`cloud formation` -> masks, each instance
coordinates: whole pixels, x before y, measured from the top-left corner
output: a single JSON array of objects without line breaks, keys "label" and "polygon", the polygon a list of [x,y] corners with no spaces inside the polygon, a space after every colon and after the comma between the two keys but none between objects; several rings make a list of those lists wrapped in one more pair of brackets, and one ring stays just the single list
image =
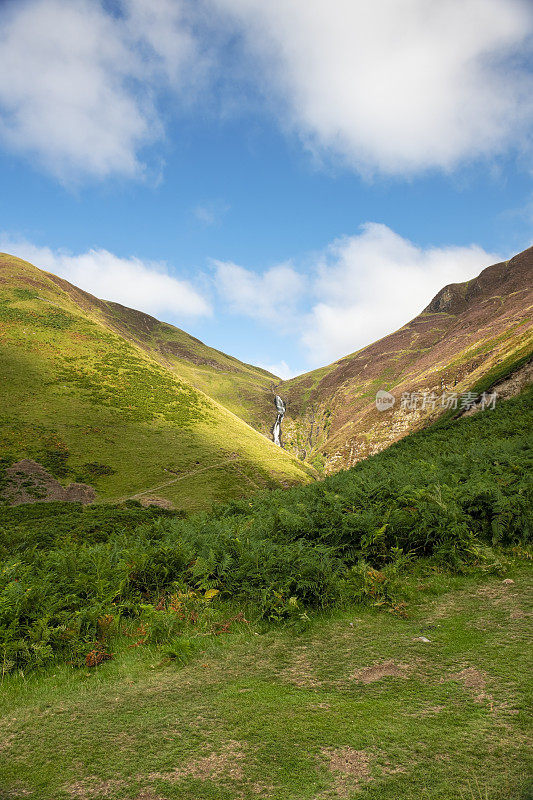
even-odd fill
[{"label": "cloud formation", "polygon": [[165,121],[191,107],[192,99],[204,98],[203,114],[232,100],[224,113],[246,114],[247,99],[255,93],[267,99],[266,110],[275,115],[282,129],[295,131],[319,159],[329,155],[364,174],[410,175],[429,169],[451,170],[467,159],[496,156],[514,149],[528,151],[533,123],[533,78],[528,67],[533,41],[533,5],[527,0],[307,0],[117,0],[113,4],[98,0],[18,0],[0,4],[0,139],[12,150],[33,157],[40,165],[64,182],[121,176],[136,179],[146,173],[145,147],[165,137]]},{"label": "cloud formation", "polygon": [[533,6],[529,0],[380,0],[374,3],[361,0],[212,0],[219,10],[230,14],[242,31],[255,74],[263,76],[263,89],[285,124],[293,127],[316,154],[333,153],[362,173],[410,174],[430,168],[449,170],[465,159],[496,155],[512,147],[525,147],[533,121],[533,77],[520,56],[532,56]]},{"label": "cloud formation", "polygon": [[193,210],[193,214],[197,221],[208,227],[219,225],[224,217],[230,209],[230,205],[222,200],[211,200],[198,204]]},{"label": "cloud formation", "polygon": [[301,340],[313,365],[324,364],[354,351],[394,331],[418,315],[440,289],[446,284],[460,282],[473,278],[486,266],[501,260],[501,255],[488,252],[476,245],[465,247],[421,247],[400,236],[385,225],[376,223],[365,223],[357,235],[344,237],[334,241],[318,259],[311,290],[315,298],[310,313],[304,316],[301,327]]},{"label": "cloud formation", "polygon": [[101,179],[111,176],[140,177],[145,169],[139,154],[143,146],[162,136],[163,130],[154,101],[155,92],[165,89],[190,94],[202,75],[204,62],[189,28],[181,0],[120,0],[118,16],[107,12],[98,0],[19,0],[0,8],[0,138],[12,150],[33,156],[48,171],[64,182],[86,177]]},{"label": "cloud formation", "polygon": [[44,270],[54,273],[100,298],[116,302],[157,316],[170,318],[175,320],[184,317],[188,318],[211,315],[211,308],[207,300],[188,281],[178,279],[169,274],[164,264],[153,262],[145,262],[135,257],[121,258],[103,249],[92,249],[85,253],[75,255],[65,251],[36,246],[26,241],[0,235],[0,249],[30,262]]},{"label": "cloud formation", "polygon": [[305,288],[305,277],[301,275],[289,264],[277,265],[260,274],[231,262],[213,261],[215,272],[215,282],[218,290],[232,312],[258,320],[270,322],[285,330],[290,325]]},{"label": "cloud formation", "polygon": [[[357,234],[336,239],[322,251],[305,257],[305,273],[290,263],[279,264],[260,272],[229,262],[213,261],[212,277],[218,297],[218,312],[248,318],[258,327],[251,337],[262,337],[261,330],[271,329],[281,342],[287,337],[298,344],[311,368],[322,366],[363,347],[392,332],[419,314],[444,285],[474,278],[485,266],[502,260],[502,254],[488,252],[479,246],[421,247],[396,233],[384,224],[369,222],[361,226]],[[30,242],[0,234],[0,250],[11,253],[61,277],[103,299],[115,301],[183,325],[182,320],[211,316],[213,312],[207,296],[188,281],[174,277],[162,263],[119,257],[103,249],[94,249],[78,254],[36,246]],[[282,360],[277,363],[261,363],[262,367],[285,379],[297,374]],[[208,292],[205,276],[200,277]]]},{"label": "cloud formation", "polygon": [[483,267],[501,260],[501,255],[488,252],[476,245],[464,247],[420,247],[399,235],[383,224],[369,222],[362,226],[359,233],[334,240],[323,252],[311,256],[311,263],[306,274],[298,272],[293,266],[281,265],[260,273],[232,264],[217,262],[216,281],[218,292],[233,312],[273,326],[276,330],[296,336],[307,355],[310,367],[321,366],[356,350],[394,331],[419,314],[445,284],[464,281],[477,275]]},{"label": "cloud formation", "polygon": [[259,363],[258,366],[263,369],[282,379],[283,380],[287,380],[291,378],[296,376],[298,373],[292,369],[284,360],[283,360],[278,363],[274,364],[269,364]]}]

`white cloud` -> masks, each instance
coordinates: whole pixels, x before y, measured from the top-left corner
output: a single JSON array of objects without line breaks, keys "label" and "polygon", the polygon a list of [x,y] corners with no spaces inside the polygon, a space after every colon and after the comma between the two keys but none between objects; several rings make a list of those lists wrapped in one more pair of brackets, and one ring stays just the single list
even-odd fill
[{"label": "white cloud", "polygon": [[394,331],[420,313],[438,291],[446,284],[465,281],[477,275],[485,267],[502,259],[500,255],[487,252],[480,246],[423,248],[398,235],[385,225],[374,223],[365,223],[360,234],[335,240],[319,258],[312,291],[318,299],[302,323],[301,339],[314,365],[324,364],[358,349]]},{"label": "white cloud", "polygon": [[283,380],[287,380],[291,378],[296,376],[298,372],[291,369],[289,365],[283,360],[278,363],[274,364],[266,364],[262,363],[258,364],[259,367],[269,372]]},{"label": "white cloud", "polygon": [[147,74],[158,72],[174,87],[195,84],[197,88],[203,84],[208,66],[206,55],[200,51],[198,42],[192,30],[195,19],[190,12],[186,0],[120,0],[123,9],[125,21],[133,43],[140,44],[149,65],[144,67]]},{"label": "white cloud", "polygon": [[154,97],[158,90],[166,88],[190,92],[202,72],[203,61],[196,49],[195,41],[182,14],[182,1],[175,0],[123,0],[119,1],[120,16],[105,11],[99,0],[20,0],[16,3],[5,3],[0,10],[0,137],[12,150],[31,155],[50,172],[65,182],[89,176],[99,179],[112,175],[139,177],[145,168],[138,154],[143,146],[162,135],[163,130],[155,108]]},{"label": "white cloud", "polygon": [[[259,85],[283,127],[295,129],[315,155],[335,154],[361,173],[411,174],[430,168],[452,169],[465,159],[498,155],[514,147],[528,150],[533,119],[533,78],[525,66],[533,37],[533,6],[530,0],[298,0],[115,0],[19,0],[0,4],[0,137],[11,150],[30,156],[65,183],[88,177],[103,179],[110,176],[141,177],[146,171],[143,147],[164,137],[164,121],[197,98],[200,90],[211,88],[201,112],[208,113],[214,108],[233,115],[247,105]],[[246,55],[243,61],[239,41],[245,41]]]},{"label": "white cloud", "polygon": [[[473,278],[486,266],[501,260],[500,254],[487,252],[479,246],[421,247],[402,237],[383,224],[365,223],[358,234],[337,239],[321,252],[311,255],[306,261],[306,274],[289,265],[279,265],[260,273],[226,262],[215,262],[216,272],[215,278],[218,292],[233,312],[269,324],[279,333],[292,336],[306,352],[309,366],[318,367],[350,353],[394,331],[418,315],[443,286]],[[286,364],[266,368],[284,377]]]},{"label": "white cloud", "polygon": [[[306,258],[307,273],[300,272],[290,264],[277,265],[260,273],[229,262],[213,261],[215,285],[225,310],[271,327],[277,335],[291,337],[291,353],[296,343],[306,355],[309,367],[318,367],[353,352],[394,331],[419,314],[443,286],[473,278],[485,267],[502,259],[502,255],[488,252],[478,246],[420,247],[382,224],[365,223],[358,234],[337,239],[322,251]],[[41,247],[5,234],[0,236],[0,248],[64,278],[99,297],[118,302],[170,320],[210,315],[212,311],[208,300],[190,282],[173,277],[162,263],[119,257],[103,249],[93,249],[81,254]],[[279,363],[260,363],[263,368],[286,380],[297,373],[282,359]],[[251,337],[259,335],[252,330]]]},{"label": "white cloud", "polygon": [[284,329],[291,327],[295,311],[305,287],[305,279],[288,264],[277,265],[260,274],[230,262],[214,261],[216,286],[220,294],[225,300],[233,312],[259,320],[271,322]]},{"label": "white cloud", "polygon": [[243,32],[253,73],[262,76],[265,93],[287,125],[292,125],[315,153],[335,153],[363,173],[409,174],[429,168],[451,169],[464,159],[495,155],[513,147],[525,147],[533,124],[533,78],[521,57],[531,53],[533,26],[533,4],[526,0],[287,0],[210,0],[224,14],[230,14]]},{"label": "white cloud", "polygon": [[74,255],[65,251],[36,246],[24,240],[17,240],[4,235],[0,237],[0,249],[30,262],[44,270],[54,273],[100,298],[113,301],[157,316],[178,317],[194,317],[211,314],[210,304],[188,281],[177,279],[168,273],[164,264],[143,261],[135,257],[121,258],[103,249],[92,249],[85,253]]}]

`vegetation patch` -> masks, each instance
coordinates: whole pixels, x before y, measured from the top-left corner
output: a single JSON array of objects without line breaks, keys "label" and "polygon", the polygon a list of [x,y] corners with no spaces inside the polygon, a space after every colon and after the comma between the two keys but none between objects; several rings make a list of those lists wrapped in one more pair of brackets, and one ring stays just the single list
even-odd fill
[{"label": "vegetation patch", "polygon": [[91,486],[81,483],[74,483],[64,487],[39,463],[26,459],[13,463],[5,468],[3,486],[0,491],[0,500],[13,505],[36,502],[49,501],[61,501],[87,503],[93,502],[95,495],[95,491]]},{"label": "vegetation patch", "polygon": [[[99,641],[107,654],[120,647],[131,620],[147,630],[136,639],[165,645],[182,661],[194,652],[202,635],[216,636],[250,620],[289,625],[295,630],[305,630],[311,612],[354,602],[368,603],[400,618],[407,616],[412,598],[404,580],[422,559],[429,569],[499,571],[502,558],[492,548],[524,547],[531,537],[531,487],[526,477],[529,467],[530,391],[481,414],[414,435],[352,469],[309,487],[261,493],[250,500],[237,500],[215,507],[211,512],[183,519],[163,509],[136,507],[131,519],[147,522],[135,528],[121,524],[130,512],[120,508],[62,511],[51,526],[21,512],[0,527],[0,546],[6,555],[0,581],[0,651],[4,672],[46,663],[61,658],[81,665]],[[115,642],[102,639],[100,619],[112,617]]]},{"label": "vegetation patch", "polygon": [[227,782],[229,780],[242,780],[244,776],[242,762],[245,757],[245,749],[241,743],[231,740],[224,743],[220,751],[194,758],[182,766],[169,772],[155,772],[145,776],[150,780],[162,780],[172,782],[180,781],[185,777],[203,781]]}]

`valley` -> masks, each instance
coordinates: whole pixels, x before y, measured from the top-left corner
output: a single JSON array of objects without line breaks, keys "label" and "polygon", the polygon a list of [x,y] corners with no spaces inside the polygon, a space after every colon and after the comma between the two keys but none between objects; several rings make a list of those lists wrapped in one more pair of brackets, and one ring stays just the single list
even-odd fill
[{"label": "valley", "polygon": [[[143,313],[95,298],[61,279],[9,255],[0,256],[0,369],[4,399],[0,422],[0,646],[1,718],[0,799],[5,800],[211,800],[434,799],[527,800],[532,786],[524,770],[527,756],[528,626],[531,617],[532,427],[530,288],[532,250],[488,269],[475,281],[442,290],[422,314],[398,332],[326,368],[286,381],[216,351],[180,330]],[[402,408],[402,394],[470,391],[471,408]],[[378,388],[392,395],[380,412],[374,403]],[[486,407],[478,400],[488,391],[498,394]]]},{"label": "valley", "polygon": [[533,800],[532,742],[533,490],[533,0],[285,0],[0,0],[0,785],[0,800]]},{"label": "valley", "polygon": [[[441,417],[461,414],[461,399],[468,391],[477,396],[527,366],[533,350],[532,317],[533,251],[532,247],[507,262],[487,267],[473,281],[444,287],[420,315],[394,333],[333,364],[287,381],[209,347],[180,329],[122,305],[98,299],[58,277],[8,255],[0,256],[0,312],[1,374],[5,401],[0,433],[4,466],[26,459],[39,463],[59,480],[90,485],[100,500],[113,501],[139,497],[145,502],[164,502],[187,511],[208,508],[212,503],[280,485],[288,486],[347,468]],[[377,390],[390,391],[395,405],[384,412],[374,405]],[[445,393],[455,396],[455,408],[445,408],[441,402]],[[403,397],[433,398],[431,402],[404,403]]]}]

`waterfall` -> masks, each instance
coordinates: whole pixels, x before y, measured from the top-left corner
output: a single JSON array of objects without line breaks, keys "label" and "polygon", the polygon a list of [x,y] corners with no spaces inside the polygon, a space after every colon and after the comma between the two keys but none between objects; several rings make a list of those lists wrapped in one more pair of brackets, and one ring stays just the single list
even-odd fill
[{"label": "waterfall", "polygon": [[280,396],[276,395],[275,398],[275,404],[277,411],[277,415],[275,423],[273,429],[273,435],[275,445],[281,446],[281,425],[286,409],[285,403]]}]

